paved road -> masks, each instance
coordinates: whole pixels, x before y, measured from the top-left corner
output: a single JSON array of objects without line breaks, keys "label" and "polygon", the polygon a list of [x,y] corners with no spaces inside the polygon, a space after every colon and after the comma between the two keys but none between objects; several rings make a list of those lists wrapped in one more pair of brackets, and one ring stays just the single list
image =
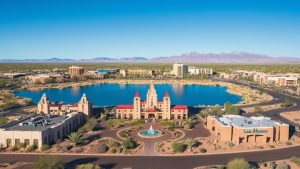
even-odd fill
[{"label": "paved road", "polygon": [[[300,146],[295,147],[291,147],[283,149],[279,149],[267,150],[259,152],[245,152],[241,153],[221,154],[202,155],[194,156],[106,156],[84,155],[60,155],[60,158],[66,162],[67,162],[67,168],[73,168],[77,164],[86,163],[90,162],[98,164],[105,168],[112,168],[117,169],[122,168],[145,169],[187,169],[194,168],[200,166],[212,165],[219,164],[226,164],[230,160],[236,157],[244,158],[249,161],[255,162],[277,160],[289,158],[292,156],[300,156]],[[285,97],[292,101],[299,104],[293,107],[279,109],[275,110],[266,111],[262,114],[269,116],[273,119],[292,124],[295,124],[290,121],[278,115],[282,112],[289,111],[300,110],[300,99],[267,90],[265,91],[276,99],[266,103],[262,103],[256,104],[261,106],[264,105],[277,103],[281,102]],[[16,161],[25,162],[35,162],[41,155],[21,154],[0,154],[0,162],[18,162]],[[115,133],[105,133],[104,135],[110,136],[115,135]],[[237,84],[241,84],[240,82],[230,82]],[[29,165],[24,168],[33,168]]]},{"label": "paved road", "polygon": [[[260,115],[271,117],[273,120],[277,120],[282,122],[287,123],[294,126],[299,126],[299,125],[287,119],[280,116],[280,113],[290,111],[299,111],[300,109],[300,98],[298,98],[287,95],[272,91],[268,89],[265,89],[264,93],[265,92],[270,95],[273,96],[274,99],[270,101],[262,103],[260,103],[252,105],[243,105],[239,107],[241,108],[257,106],[262,106],[272,104],[280,103],[284,101],[284,99],[288,99],[288,100],[297,104],[297,105],[291,107],[283,108],[276,109],[272,110],[265,111],[261,113],[251,113],[245,114],[245,116],[249,116]],[[233,83],[239,85],[246,85],[242,83],[237,81],[227,80],[223,80],[221,81]],[[253,88],[258,89],[258,87],[254,86],[252,86]]]},{"label": "paved road", "polygon": [[[267,161],[285,159],[289,158],[292,156],[300,156],[300,146],[296,147],[291,147],[283,149],[277,149],[269,150],[258,152],[250,152],[240,153],[207,155],[189,156],[104,156],[82,155],[60,155],[59,157],[67,163],[67,168],[73,168],[77,164],[86,163],[90,162],[98,164],[106,168],[120,169],[122,168],[145,169],[191,169],[200,166],[212,165],[221,164],[226,164],[230,160],[236,157],[244,158],[249,161],[254,162]],[[0,154],[0,162],[8,162],[12,163],[17,161],[22,162],[34,162],[43,155],[17,154]],[[31,167],[30,165],[23,169],[30,169]]]}]

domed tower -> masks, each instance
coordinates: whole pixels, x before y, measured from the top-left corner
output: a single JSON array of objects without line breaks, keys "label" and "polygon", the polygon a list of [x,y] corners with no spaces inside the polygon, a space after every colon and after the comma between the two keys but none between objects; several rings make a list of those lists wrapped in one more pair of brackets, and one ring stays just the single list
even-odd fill
[{"label": "domed tower", "polygon": [[92,105],[88,99],[85,93],[84,93],[81,98],[78,104],[78,111],[84,113],[87,117],[91,116],[92,112],[91,113],[92,108]]},{"label": "domed tower", "polygon": [[134,99],[133,110],[133,118],[136,119],[140,119],[141,109],[141,99],[139,93],[140,92],[136,92]]},{"label": "domed tower", "polygon": [[38,113],[47,114],[51,113],[50,112],[50,103],[48,98],[45,93],[44,93],[41,98],[37,105]]},{"label": "domed tower", "polygon": [[163,99],[163,111],[164,115],[163,115],[165,119],[170,119],[171,117],[171,102],[170,97],[168,91],[166,91],[164,96]]}]

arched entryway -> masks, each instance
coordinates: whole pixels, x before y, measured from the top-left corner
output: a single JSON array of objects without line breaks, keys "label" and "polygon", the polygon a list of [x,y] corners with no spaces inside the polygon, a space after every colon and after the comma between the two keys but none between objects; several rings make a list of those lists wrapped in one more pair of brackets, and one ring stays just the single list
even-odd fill
[{"label": "arched entryway", "polygon": [[155,117],[156,119],[155,114],[148,114],[148,118],[151,119],[155,119]]}]

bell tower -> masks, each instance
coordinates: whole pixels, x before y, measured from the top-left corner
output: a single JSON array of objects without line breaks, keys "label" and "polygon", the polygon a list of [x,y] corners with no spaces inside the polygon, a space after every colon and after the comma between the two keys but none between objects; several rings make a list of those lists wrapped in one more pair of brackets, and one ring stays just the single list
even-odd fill
[{"label": "bell tower", "polygon": [[164,96],[163,99],[163,115],[165,119],[170,119],[171,117],[171,102],[170,97],[168,91],[166,91]]},{"label": "bell tower", "polygon": [[38,106],[38,113],[48,114],[50,113],[50,109],[49,106],[50,108],[50,103],[48,97],[47,98],[46,93],[44,93],[41,98],[39,102],[38,103],[37,108]]},{"label": "bell tower", "polygon": [[150,87],[147,94],[146,107],[148,109],[152,108],[156,108],[157,106],[157,95],[156,90],[152,81],[150,83]]},{"label": "bell tower", "polygon": [[141,117],[141,99],[139,93],[140,92],[136,92],[134,99],[133,112],[133,118],[136,119],[140,119]]},{"label": "bell tower", "polygon": [[84,93],[81,98],[78,104],[78,111],[83,113],[84,114],[88,117],[92,115],[91,108],[92,110],[92,105],[88,99],[85,93]]}]

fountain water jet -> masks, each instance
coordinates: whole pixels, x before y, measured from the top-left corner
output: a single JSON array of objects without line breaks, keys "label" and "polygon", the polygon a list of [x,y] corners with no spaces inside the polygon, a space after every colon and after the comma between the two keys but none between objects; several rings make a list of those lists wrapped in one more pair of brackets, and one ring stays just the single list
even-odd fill
[{"label": "fountain water jet", "polygon": [[140,137],[149,138],[154,138],[162,136],[162,132],[158,130],[154,130],[152,124],[148,130],[143,130],[138,133],[138,134]]}]

